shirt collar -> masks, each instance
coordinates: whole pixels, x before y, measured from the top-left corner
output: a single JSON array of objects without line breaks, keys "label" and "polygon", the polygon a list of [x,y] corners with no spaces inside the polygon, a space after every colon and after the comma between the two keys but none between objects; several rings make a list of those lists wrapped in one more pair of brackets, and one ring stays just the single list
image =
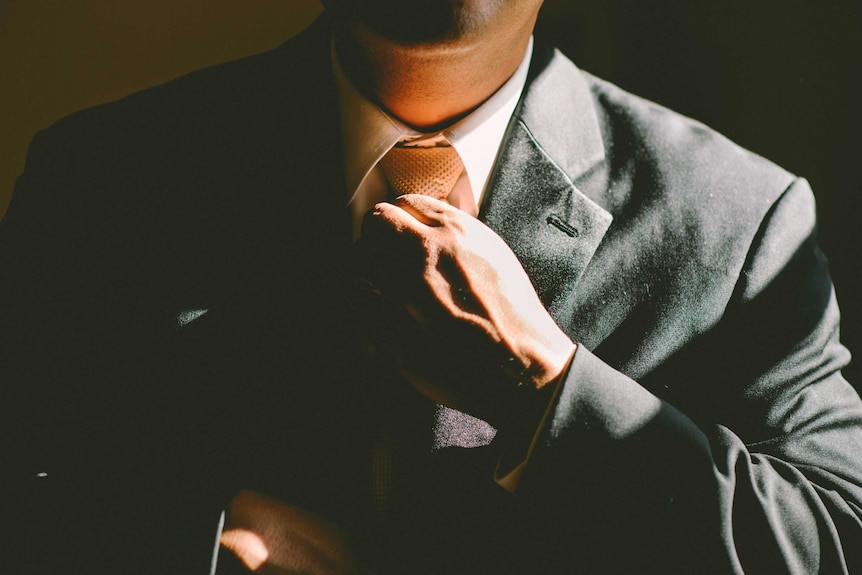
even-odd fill
[{"label": "shirt collar", "polygon": [[[429,136],[416,131],[388,114],[364,97],[348,80],[338,64],[333,43],[332,48],[332,63],[339,99],[343,140],[348,203],[352,202],[366,179],[386,152],[398,142]],[[489,177],[507,126],[523,90],[526,80],[533,47],[533,41],[531,37],[521,63],[513,75],[493,95],[474,111],[440,133],[455,148],[462,160],[477,206],[480,201]]]}]

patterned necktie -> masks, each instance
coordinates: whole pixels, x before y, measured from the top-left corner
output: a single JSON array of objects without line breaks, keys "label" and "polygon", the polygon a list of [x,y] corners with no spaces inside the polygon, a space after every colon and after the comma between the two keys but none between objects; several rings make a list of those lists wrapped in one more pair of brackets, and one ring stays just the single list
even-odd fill
[{"label": "patterned necktie", "polygon": [[392,189],[396,195],[416,193],[430,196],[439,199],[446,199],[465,168],[454,146],[444,146],[422,147],[416,146],[394,146],[380,161],[380,165],[386,175]]},{"label": "patterned necktie", "polygon": [[[418,441],[415,433],[405,433],[396,422],[397,416],[390,417],[381,423],[373,441],[373,499],[374,513],[383,532],[392,535],[397,523],[392,523],[392,513],[398,514],[393,496],[398,484],[404,484],[403,477],[412,465],[411,459],[428,455],[429,451],[454,447],[476,447],[489,444],[497,431],[486,422],[438,404],[429,420],[418,413],[400,414],[411,420],[418,416],[420,421],[432,425],[430,444]],[[440,199],[447,199],[464,170],[464,166],[455,148],[447,144],[428,147],[412,146],[394,146],[379,162],[393,193],[397,195],[418,193]],[[478,211],[471,193],[466,189],[466,200],[449,197],[449,202],[474,216]],[[406,427],[415,427],[415,422],[409,421]],[[420,400],[423,406],[426,400]]]},{"label": "patterned necktie", "polygon": [[[449,195],[464,168],[462,160],[453,146],[437,146],[428,147],[411,146],[395,146],[381,159],[380,164],[388,178],[392,190],[397,194],[417,193],[443,199]],[[474,447],[489,444],[497,431],[484,421],[443,406],[438,406],[435,418],[433,448],[440,449],[453,446]]]}]

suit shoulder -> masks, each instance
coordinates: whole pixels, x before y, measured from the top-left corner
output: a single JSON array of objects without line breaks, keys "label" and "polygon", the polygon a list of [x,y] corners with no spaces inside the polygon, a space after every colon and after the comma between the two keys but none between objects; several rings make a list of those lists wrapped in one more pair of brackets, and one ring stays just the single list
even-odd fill
[{"label": "suit shoulder", "polygon": [[327,132],[334,116],[324,112],[335,108],[335,92],[331,85],[327,34],[309,30],[271,51],[196,71],[126,97],[69,115],[32,138],[23,172],[18,179],[5,220],[40,221],[55,213],[54,221],[84,221],[95,230],[107,222],[150,219],[158,222],[201,221],[218,217],[224,219],[239,206],[252,206],[251,195],[261,198],[277,189],[284,190],[284,183],[308,166],[307,142]]},{"label": "suit shoulder", "polygon": [[611,161],[619,165],[623,162],[629,162],[625,169],[638,169],[641,175],[662,180],[663,185],[655,189],[671,189],[677,194],[702,194],[717,193],[743,204],[771,205],[797,176],[763,157],[735,143],[715,130],[700,122],[658,104],[632,94],[607,81],[585,73],[590,84]]}]

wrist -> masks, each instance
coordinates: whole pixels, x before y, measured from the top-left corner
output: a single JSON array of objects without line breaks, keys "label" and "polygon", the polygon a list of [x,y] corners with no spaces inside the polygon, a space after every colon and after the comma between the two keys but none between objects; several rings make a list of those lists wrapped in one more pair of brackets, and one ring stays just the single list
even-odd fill
[{"label": "wrist", "polygon": [[514,382],[515,387],[528,391],[538,391],[557,382],[567,369],[577,347],[565,334],[560,331],[553,339],[546,339],[538,343],[520,348],[509,358],[508,364],[502,368]]},{"label": "wrist", "polygon": [[521,476],[525,469],[550,420],[576,350],[574,345],[573,350],[565,367],[551,383],[533,391],[526,391],[531,395],[523,403],[520,417],[516,416],[510,422],[509,427],[500,430],[502,450],[494,474],[494,479],[497,484],[512,493],[517,489]]},{"label": "wrist", "polygon": [[517,433],[525,429],[534,430],[542,420],[549,404],[553,400],[560,383],[565,377],[578,346],[570,342],[565,348],[565,352],[558,355],[553,362],[547,361],[541,368],[535,364],[520,373],[510,375],[514,381],[514,385],[504,413],[500,420],[502,431]]}]

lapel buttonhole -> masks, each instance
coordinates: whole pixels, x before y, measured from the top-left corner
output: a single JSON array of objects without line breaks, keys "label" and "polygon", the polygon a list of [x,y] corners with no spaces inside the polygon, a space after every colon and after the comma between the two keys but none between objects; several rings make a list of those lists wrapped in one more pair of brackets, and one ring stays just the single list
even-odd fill
[{"label": "lapel buttonhole", "polygon": [[559,216],[555,214],[550,214],[546,220],[547,223],[559,229],[571,237],[575,238],[581,236],[578,230]]}]

